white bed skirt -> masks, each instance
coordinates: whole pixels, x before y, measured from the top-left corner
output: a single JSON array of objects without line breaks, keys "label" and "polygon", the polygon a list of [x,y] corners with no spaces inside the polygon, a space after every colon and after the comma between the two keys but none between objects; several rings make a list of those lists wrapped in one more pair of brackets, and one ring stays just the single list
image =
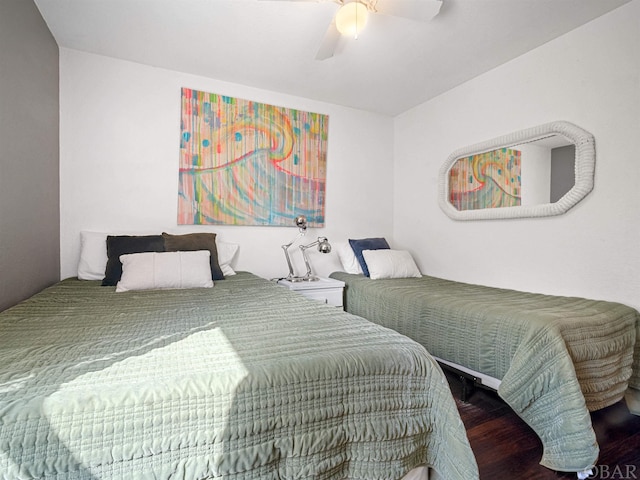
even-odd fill
[{"label": "white bed skirt", "polygon": [[497,391],[501,383],[501,380],[495,378],[476,371],[450,361],[444,360],[438,357],[434,356],[437,361],[450,366],[454,368],[477,378],[478,382],[479,383],[496,391]]},{"label": "white bed skirt", "polygon": [[401,480],[437,480],[441,478],[434,470],[426,466],[421,466],[413,469],[404,476]]}]

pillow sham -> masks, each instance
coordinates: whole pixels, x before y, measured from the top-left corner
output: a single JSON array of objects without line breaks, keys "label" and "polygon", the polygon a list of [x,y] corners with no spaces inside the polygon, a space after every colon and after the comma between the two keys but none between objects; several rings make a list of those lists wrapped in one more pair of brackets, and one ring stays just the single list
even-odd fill
[{"label": "pillow sham", "polygon": [[211,275],[213,280],[222,280],[225,278],[223,273],[219,264],[218,252],[216,242],[216,233],[195,233],[176,235],[163,232],[162,236],[164,240],[165,251],[169,252],[182,251],[193,251],[208,250],[210,253],[210,261]]},{"label": "pillow sham", "polygon": [[350,244],[346,242],[336,242],[334,245],[343,268],[346,273],[355,274],[363,274],[363,271],[358,261]]},{"label": "pillow sham", "polygon": [[115,286],[121,278],[122,272],[122,264],[120,260],[120,255],[148,252],[164,252],[164,238],[160,235],[131,236],[127,235],[114,236],[108,235],[106,240],[107,262],[104,277],[102,281],[102,286]]},{"label": "pillow sham", "polygon": [[236,273],[231,266],[231,262],[232,262],[239,248],[239,244],[230,243],[216,240],[218,253],[218,257],[219,263],[222,273],[226,276],[235,275]]},{"label": "pillow sham", "polygon": [[104,278],[107,261],[108,260],[106,246],[107,233],[84,231],[80,231],[80,259],[78,265],[78,270],[77,275],[80,280],[101,280]]},{"label": "pillow sham", "polygon": [[206,288],[213,287],[210,264],[210,253],[208,249],[198,251],[156,252],[149,252],[121,255],[119,259],[122,263],[122,275],[116,286],[116,292],[124,292],[134,290],[167,289]]},{"label": "pillow sham", "polygon": [[370,275],[367,266],[367,264],[362,254],[363,250],[369,250],[388,249],[390,248],[385,238],[379,237],[374,238],[356,239],[349,239],[349,242],[365,276],[369,277]]},{"label": "pillow sham", "polygon": [[404,250],[379,249],[377,250],[363,250],[363,256],[367,264],[371,279],[398,278],[417,278],[422,276],[414,260],[409,252]]}]

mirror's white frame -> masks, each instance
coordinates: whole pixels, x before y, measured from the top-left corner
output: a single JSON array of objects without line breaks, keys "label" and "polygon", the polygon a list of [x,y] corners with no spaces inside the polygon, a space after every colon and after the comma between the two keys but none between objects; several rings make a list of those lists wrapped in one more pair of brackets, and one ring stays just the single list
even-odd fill
[{"label": "mirror's white frame", "polygon": [[[457,220],[475,220],[554,216],[565,213],[579,202],[593,189],[595,166],[595,141],[593,135],[581,128],[571,123],[564,121],[556,121],[516,132],[490,140],[459,149],[453,152],[442,166],[439,173],[439,203],[442,210],[451,218]],[[458,159],[497,149],[535,141],[556,134],[563,135],[575,145],[575,184],[565,195],[556,202],[537,205],[479,209],[475,210],[458,210],[449,202],[449,172]]]}]

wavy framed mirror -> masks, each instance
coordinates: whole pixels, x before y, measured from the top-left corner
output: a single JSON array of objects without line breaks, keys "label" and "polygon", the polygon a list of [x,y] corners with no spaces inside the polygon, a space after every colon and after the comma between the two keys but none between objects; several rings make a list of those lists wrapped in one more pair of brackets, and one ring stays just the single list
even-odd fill
[{"label": "wavy framed mirror", "polygon": [[595,165],[595,141],[593,135],[574,124],[564,121],[556,121],[516,132],[454,151],[442,166],[439,173],[439,203],[442,210],[450,217],[457,220],[474,220],[553,216],[563,214],[583,199],[593,188]]}]

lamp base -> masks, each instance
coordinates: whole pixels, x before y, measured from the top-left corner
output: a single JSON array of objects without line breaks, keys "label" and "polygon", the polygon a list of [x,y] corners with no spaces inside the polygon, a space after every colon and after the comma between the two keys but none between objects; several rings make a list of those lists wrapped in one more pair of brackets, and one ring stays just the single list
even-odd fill
[{"label": "lamp base", "polygon": [[306,275],[301,277],[299,276],[287,277],[286,280],[293,283],[300,282],[309,282],[318,281],[319,277],[312,275]]}]

